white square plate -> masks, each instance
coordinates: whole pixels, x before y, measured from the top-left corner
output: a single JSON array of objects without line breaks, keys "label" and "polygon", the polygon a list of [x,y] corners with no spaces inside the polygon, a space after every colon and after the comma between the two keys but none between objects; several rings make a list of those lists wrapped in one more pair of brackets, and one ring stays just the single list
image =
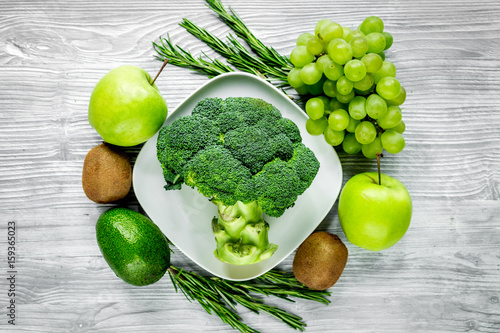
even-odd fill
[{"label": "white square plate", "polygon": [[136,160],[133,171],[133,186],[137,199],[146,213],[160,228],[169,240],[189,258],[212,274],[230,280],[247,280],[258,276],[273,268],[294,251],[316,228],[329,212],[336,200],[340,190],[342,181],[342,168],[335,150],[325,142],[323,136],[310,136],[305,129],[305,124],[308,117],[292,100],[268,82],[254,75],[243,73],[230,73],[217,76],[210,80],[185,99],[167,119],[165,125],[182,116],[189,115],[196,104],[206,97],[253,97],[260,98],[272,104],[280,110],[283,116],[295,122],[301,131],[303,142],[306,146],[313,150],[320,163],[319,172],[310,187],[299,197],[294,206],[290,208],[279,218],[264,216],[265,220],[270,224],[269,241],[278,245],[278,249],[271,258],[256,264],[241,266],[232,265],[221,262],[214,257],[215,241],[211,227],[211,219],[218,214],[216,206],[196,190],[184,185],[181,190],[166,191],[161,166],[157,159],[156,150],[157,134],[145,143]]}]

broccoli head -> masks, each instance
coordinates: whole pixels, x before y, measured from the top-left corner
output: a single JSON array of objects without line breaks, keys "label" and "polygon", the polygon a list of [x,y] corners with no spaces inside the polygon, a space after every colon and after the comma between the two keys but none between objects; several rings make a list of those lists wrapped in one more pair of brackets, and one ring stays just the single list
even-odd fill
[{"label": "broccoli head", "polygon": [[[277,108],[261,99],[248,97],[230,97],[225,99],[219,98],[206,98],[197,104],[190,115],[179,118],[160,130],[157,143],[157,156],[163,170],[167,190],[178,189],[184,184],[196,189],[218,206],[219,217],[212,223],[217,242],[216,257],[223,261],[235,264],[247,264],[257,262],[271,256],[277,247],[267,241],[267,232],[269,225],[262,218],[264,213],[269,216],[280,217],[312,183],[319,169],[319,163],[312,151],[303,144],[299,129],[291,120],[283,117]],[[240,227],[235,229],[230,226],[237,222]]]}]

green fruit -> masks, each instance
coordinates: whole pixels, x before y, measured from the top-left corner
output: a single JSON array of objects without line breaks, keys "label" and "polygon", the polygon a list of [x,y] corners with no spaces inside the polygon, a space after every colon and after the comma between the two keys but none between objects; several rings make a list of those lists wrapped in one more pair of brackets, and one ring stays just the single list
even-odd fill
[{"label": "green fruit", "polygon": [[129,284],[140,286],[148,285],[156,282],[162,278],[170,264],[170,250],[166,238],[157,225],[143,215],[133,210],[125,208],[113,208],[103,213],[99,218],[96,225],[97,241],[101,252],[106,261],[115,274]]},{"label": "green fruit", "polygon": [[368,172],[353,176],[344,186],[339,197],[338,215],[341,226],[346,236],[351,243],[368,250],[377,251],[389,248],[396,244],[405,234],[410,224],[412,213],[412,200],[405,186],[398,180],[389,176],[381,174],[381,186],[378,182],[378,173]]},{"label": "green fruit", "polygon": [[96,85],[91,95],[89,104],[88,117],[90,125],[100,134],[104,141],[119,146],[135,146],[148,140],[161,128],[167,116],[167,104],[155,84],[151,85],[152,79],[150,75],[142,69],[134,66],[127,65],[118,67],[108,72]]}]

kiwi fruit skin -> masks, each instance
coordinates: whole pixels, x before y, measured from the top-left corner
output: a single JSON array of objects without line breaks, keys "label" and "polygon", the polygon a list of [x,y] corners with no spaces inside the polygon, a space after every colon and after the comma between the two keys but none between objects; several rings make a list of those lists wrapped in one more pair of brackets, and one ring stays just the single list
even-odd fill
[{"label": "kiwi fruit skin", "polygon": [[312,234],[300,245],[295,254],[292,266],[296,279],[310,289],[319,290],[325,290],[333,286],[339,279],[347,263],[348,255],[348,249],[338,236],[324,231],[319,231]]},{"label": "kiwi fruit skin", "polygon": [[104,143],[92,148],[87,154],[84,161],[82,173],[82,187],[87,197],[91,200],[97,203],[104,204],[116,201],[122,199],[130,192],[132,181],[132,169],[130,160],[127,154],[120,150],[116,147],[107,143]]}]

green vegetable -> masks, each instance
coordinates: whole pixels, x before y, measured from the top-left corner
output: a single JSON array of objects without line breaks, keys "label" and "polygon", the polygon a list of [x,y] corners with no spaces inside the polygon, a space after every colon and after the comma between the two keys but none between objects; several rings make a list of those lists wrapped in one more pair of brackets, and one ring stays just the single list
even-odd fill
[{"label": "green vegetable", "polygon": [[106,261],[115,274],[129,284],[140,286],[148,285],[156,282],[162,278],[170,264],[170,251],[167,240],[158,227],[149,219],[143,215],[133,210],[125,208],[113,208],[101,214],[96,224],[97,241],[101,252]]},{"label": "green vegetable", "polygon": [[275,217],[281,216],[311,184],[319,169],[319,163],[313,152],[302,143],[299,129],[291,120],[282,117],[280,111],[270,104],[261,99],[246,97],[231,97],[226,99],[216,98],[206,98],[197,104],[190,115],[179,118],[159,131],[157,145],[157,157],[162,166],[167,190],[179,189],[183,183],[194,188],[218,206],[219,217],[212,223],[217,242],[216,257],[223,261],[235,264],[251,264],[269,257],[276,250],[276,246],[268,243],[267,236],[268,224],[262,219],[263,213]]}]

